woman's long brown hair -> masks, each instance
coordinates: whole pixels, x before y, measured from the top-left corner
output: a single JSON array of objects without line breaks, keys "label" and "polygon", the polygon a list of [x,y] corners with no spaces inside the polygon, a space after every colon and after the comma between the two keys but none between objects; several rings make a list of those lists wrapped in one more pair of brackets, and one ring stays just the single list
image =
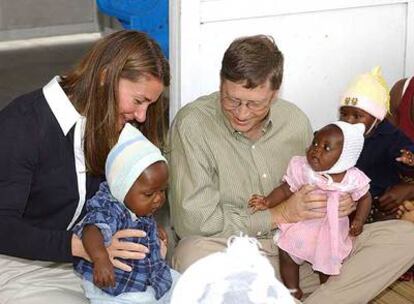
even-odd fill
[{"label": "woman's long brown hair", "polygon": [[[88,172],[95,175],[104,175],[105,160],[110,150],[116,143],[119,135],[118,124],[118,90],[119,80],[123,78],[133,81],[150,75],[160,80],[165,87],[169,86],[170,78],[169,65],[158,44],[144,33],[130,30],[123,30],[111,34],[99,40],[75,68],[62,78],[62,87],[79,113],[86,117],[86,122],[84,144],[85,158]],[[166,128],[165,121],[165,99],[161,95],[160,100],[148,107],[147,118],[144,124],[136,124],[146,136],[156,145],[162,146]]]}]

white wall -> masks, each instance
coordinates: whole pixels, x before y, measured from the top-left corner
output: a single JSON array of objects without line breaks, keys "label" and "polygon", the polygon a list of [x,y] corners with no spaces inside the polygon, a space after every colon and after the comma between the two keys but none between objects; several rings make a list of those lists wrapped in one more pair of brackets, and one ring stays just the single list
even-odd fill
[{"label": "white wall", "polygon": [[43,37],[84,33],[93,33],[99,31],[99,26],[97,18],[97,12],[95,0],[30,0],[0,0],[0,41],[18,40]]},{"label": "white wall", "polygon": [[337,118],[337,101],[350,80],[359,73],[367,71],[377,64],[382,66],[384,75],[390,86],[398,79],[414,73],[414,0],[399,1],[371,0],[340,1],[336,0],[317,1],[249,0],[172,0],[170,4],[170,53],[172,72],[171,103],[171,118],[182,105],[202,95],[218,89],[220,64],[223,53],[232,40],[237,37],[261,33],[273,36],[277,44],[285,56],[285,73],[280,96],[298,105],[310,118],[315,129]]}]

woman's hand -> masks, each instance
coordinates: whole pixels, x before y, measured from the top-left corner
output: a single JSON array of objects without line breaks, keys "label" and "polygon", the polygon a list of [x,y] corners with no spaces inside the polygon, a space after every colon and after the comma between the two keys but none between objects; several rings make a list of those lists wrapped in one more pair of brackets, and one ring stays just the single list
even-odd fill
[{"label": "woman's hand", "polygon": [[[118,268],[125,271],[131,271],[132,269],[130,266],[117,260],[117,258],[130,259],[143,259],[149,251],[148,248],[143,245],[131,242],[125,241],[119,239],[134,237],[145,237],[146,233],[143,231],[135,229],[126,229],[119,231],[113,235],[111,245],[107,248],[108,254],[113,265]],[[72,255],[80,257],[85,259],[91,261],[82,244],[80,238],[75,235],[72,235]]]},{"label": "woman's hand", "polygon": [[356,202],[354,201],[349,193],[345,193],[340,196],[339,203],[338,215],[339,217],[343,217],[347,216],[356,210]]},{"label": "woman's hand", "polygon": [[272,220],[272,228],[276,228],[278,224],[289,223],[293,223],[304,220],[324,217],[326,213],[326,209],[327,199],[325,194],[314,194],[312,193],[316,188],[310,185],[306,185],[296,192],[288,199],[280,204],[270,209]]}]

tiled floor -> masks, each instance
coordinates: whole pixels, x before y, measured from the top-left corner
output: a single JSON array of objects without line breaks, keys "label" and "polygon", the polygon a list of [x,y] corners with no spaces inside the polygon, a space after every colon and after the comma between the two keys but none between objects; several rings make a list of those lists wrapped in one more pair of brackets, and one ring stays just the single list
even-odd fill
[{"label": "tiled floor", "polygon": [[23,41],[1,42],[0,45],[0,109],[10,102],[13,98],[22,94],[41,87],[47,83],[53,76],[61,74],[68,70],[85,54],[88,49],[99,36],[99,34],[86,34],[84,35],[78,35],[33,39]]},{"label": "tiled floor", "polygon": [[374,300],[369,304],[410,304],[414,303],[414,283],[412,280],[408,282],[402,282],[398,281],[393,284],[383,292]]}]

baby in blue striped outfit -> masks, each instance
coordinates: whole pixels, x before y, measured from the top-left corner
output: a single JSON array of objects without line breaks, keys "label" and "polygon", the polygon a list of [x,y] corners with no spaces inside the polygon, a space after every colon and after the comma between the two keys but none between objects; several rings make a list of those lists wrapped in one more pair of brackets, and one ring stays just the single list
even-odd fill
[{"label": "baby in blue striped outfit", "polygon": [[[83,276],[83,284],[87,298],[93,303],[169,303],[172,287],[179,274],[170,268],[164,260],[165,256],[161,256],[161,249],[156,221],[152,215],[165,203],[165,193],[168,182],[168,166],[159,149],[130,124],[126,124],[120,135],[119,142],[111,149],[106,162],[105,171],[107,181],[102,183],[97,193],[86,204],[86,214],[82,221],[74,227],[74,231],[82,240],[83,244],[93,263],[80,258],[75,261],[74,266],[76,271]],[[149,252],[143,260],[121,260],[132,268],[131,272],[124,271],[113,267],[106,249],[110,244],[112,236],[118,231],[125,229],[139,229],[146,232],[146,236],[141,238],[128,238],[124,240],[140,243],[148,248]]]}]

